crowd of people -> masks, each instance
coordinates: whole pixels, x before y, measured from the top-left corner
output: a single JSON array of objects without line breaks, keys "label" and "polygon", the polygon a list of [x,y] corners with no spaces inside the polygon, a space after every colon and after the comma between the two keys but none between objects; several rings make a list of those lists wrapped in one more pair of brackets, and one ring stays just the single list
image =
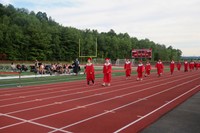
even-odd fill
[{"label": "crowd of people", "polygon": [[12,62],[10,66],[12,71],[14,72],[21,71],[19,72],[25,71],[25,73],[28,69],[28,67],[26,65],[22,64],[23,65],[17,64],[17,65]]},{"label": "crowd of people", "polygon": [[76,74],[77,75],[80,70],[79,61],[76,59],[73,63],[69,65],[70,64],[54,63],[53,63],[49,65],[50,64],[45,64],[36,60],[35,63],[34,67],[32,68],[35,73],[42,74],[51,74],[51,75],[56,73],[59,74],[70,74],[72,72]]}]

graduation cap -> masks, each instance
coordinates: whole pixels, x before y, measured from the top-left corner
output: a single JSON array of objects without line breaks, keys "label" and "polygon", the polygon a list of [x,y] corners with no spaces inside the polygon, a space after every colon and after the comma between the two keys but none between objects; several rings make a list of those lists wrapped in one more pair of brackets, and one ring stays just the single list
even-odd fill
[{"label": "graduation cap", "polygon": [[92,58],[88,58],[87,60],[92,60]]}]

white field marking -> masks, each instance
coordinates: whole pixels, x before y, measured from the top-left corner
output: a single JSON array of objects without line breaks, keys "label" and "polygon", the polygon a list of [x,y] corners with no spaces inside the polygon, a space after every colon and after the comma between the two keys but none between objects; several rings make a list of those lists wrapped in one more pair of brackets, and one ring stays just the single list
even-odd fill
[{"label": "white field marking", "polygon": [[[11,92],[16,92],[25,90],[29,90],[40,89],[40,88],[44,90],[44,88],[51,87],[59,87],[69,83],[73,83],[77,82],[77,80],[75,81],[68,81],[64,82],[64,81],[60,84],[61,83],[56,83],[48,84],[40,86],[36,85],[30,86],[25,86],[25,87],[20,89],[14,88],[3,88],[1,89],[0,93]],[[121,77],[125,77],[123,76],[116,76],[118,77],[113,77],[113,79],[117,79]],[[79,80],[79,83],[86,82],[83,80]],[[101,79],[96,79],[98,80],[94,80],[97,81],[101,81]],[[85,79],[85,77],[84,77],[80,79]],[[77,78],[73,78],[71,79],[75,79]],[[38,82],[34,82],[32,83],[36,83]],[[72,86],[74,86],[73,84]]]},{"label": "white field marking", "polygon": [[87,108],[84,106],[78,106],[75,108]]},{"label": "white field marking", "polygon": [[[65,110],[58,112],[46,115],[32,119],[31,118],[32,121],[45,118],[48,117],[60,114],[72,111],[79,109],[80,108],[75,107],[77,108],[73,108],[66,110]],[[83,106],[87,107],[101,103],[109,101],[116,99],[118,98],[115,97],[114,97],[100,101],[84,105]],[[162,85],[157,85],[155,86],[154,86],[144,89],[133,92],[126,94],[120,95],[122,96],[126,96],[140,92],[151,89]],[[140,99],[139,100],[139,101],[143,101],[144,98]],[[165,84],[161,84],[164,85],[169,83],[163,83]]]},{"label": "white field marking", "polygon": [[[178,81],[183,79],[187,79],[185,78],[183,78],[178,80],[173,80],[173,81],[162,84],[161,84],[154,86],[150,87],[137,91],[132,92],[124,95],[125,94],[117,96],[116,96],[110,99],[107,100],[110,100],[123,97],[128,95],[140,92],[151,89],[155,87],[156,87],[170,83]],[[11,112],[5,114],[10,114],[22,112],[26,111],[40,108],[45,107],[51,106],[55,105],[55,101],[54,103],[44,105],[31,108],[24,109]],[[68,100],[64,101],[60,101],[60,102],[65,103],[78,100],[89,98],[96,96],[97,95],[89,95],[89,96],[78,98]],[[126,87],[126,88],[115,90],[114,90],[107,92],[100,93],[101,95],[108,94],[110,93],[119,91],[124,90],[131,88],[133,87]],[[136,85],[138,86],[133,86],[135,87],[142,86],[140,85]],[[152,81],[151,83],[153,83]],[[148,82],[147,84],[149,84]]]},{"label": "white field marking", "polygon": [[118,133],[129,127],[138,122],[147,117],[156,112],[160,110],[169,104],[180,98],[185,95],[198,88],[199,86],[200,88],[200,85],[198,85],[188,91],[184,93],[173,99],[167,103],[152,111],[147,114],[136,120],[121,128],[114,132],[114,133]]},{"label": "white field marking", "polygon": [[24,96],[20,96],[17,98],[27,98]]},{"label": "white field marking", "polygon": [[[31,122],[31,120],[28,121]],[[57,129],[57,131],[58,131],[58,130]]]},{"label": "white field marking", "polygon": [[42,101],[42,99],[35,99],[35,101]]},{"label": "white field marking", "polygon": [[[29,98],[27,97],[39,96],[48,94],[52,94],[62,92],[73,91],[77,90],[81,90],[85,88],[88,88],[86,87],[80,87],[82,88],[73,89],[65,90],[67,89],[61,90],[60,90],[52,92],[38,93],[40,94],[27,95],[23,97]],[[49,87],[48,89],[45,89],[33,91],[26,92],[18,93],[15,94],[22,94],[32,92],[38,92],[42,91],[49,90]],[[16,99],[22,98],[20,97],[16,96],[18,97],[9,98],[1,99],[0,101],[6,101]],[[58,89],[67,88],[65,87],[67,86],[63,86]],[[77,94],[84,93],[82,92],[77,92]],[[119,80],[122,82],[125,82],[123,81]],[[69,86],[66,87],[70,87],[71,86]],[[12,94],[11,94],[9,95],[14,95]]]},{"label": "white field marking", "polygon": [[145,98],[137,98],[140,100],[148,100]]},{"label": "white field marking", "polygon": [[24,122],[20,122],[12,124],[6,126],[0,127],[0,130],[4,129],[15,126],[20,125],[26,123]]},{"label": "white field marking", "polygon": [[[43,98],[41,99],[43,100],[54,99],[55,98],[68,96],[76,94],[75,95],[78,93],[74,92],[76,93],[72,93],[61,95],[51,97]],[[5,107],[9,106],[22,104],[26,103],[35,102],[35,100],[28,100],[30,101],[19,102],[10,104],[2,105],[0,107]],[[100,88],[102,89],[98,88],[96,89],[91,90],[83,91],[84,93],[87,92],[91,92],[100,90],[104,90],[108,88]],[[123,86],[129,84],[133,84],[131,83],[125,83],[127,84],[120,85],[112,86],[112,88],[120,86]],[[140,85],[140,86],[153,83],[155,82],[151,82],[152,83],[147,83]],[[162,80],[158,80],[160,81],[154,81],[157,82],[164,81]],[[174,77],[174,78],[181,77],[183,76],[176,76],[178,77]],[[168,80],[169,79],[164,79],[164,80]],[[154,80],[153,78],[152,80]]]},{"label": "white field marking", "polygon": [[60,130],[57,128],[50,126],[46,125],[31,121],[32,120],[27,120],[17,117],[5,114],[3,114],[3,116],[11,118],[16,120],[23,121],[21,122],[9,125],[2,127],[0,127],[0,130],[11,127],[25,123],[28,123],[36,125],[47,128],[54,130],[60,131],[65,133],[72,133],[67,131],[60,129],[62,130]]},{"label": "white field marking", "polygon": [[[9,89],[10,88],[4,88],[9,91],[3,91],[4,93],[10,91],[8,92],[12,91],[11,92],[26,90],[29,92],[21,92],[24,93],[32,92],[33,91],[29,91],[28,90],[34,90],[35,93],[35,91],[37,92],[38,91],[48,90],[52,90],[56,89],[52,87],[57,87],[61,88],[64,84],[65,86],[65,83],[60,84],[56,83],[53,84],[50,84],[42,86],[43,87],[39,86],[32,86],[30,87],[32,88],[28,89],[28,86],[26,86],[26,88],[22,90],[23,89],[18,90],[20,89],[15,90],[17,89],[13,90],[13,88]],[[121,77],[125,77],[123,76],[116,76],[118,77],[114,77],[113,79],[117,79],[117,80]],[[66,82],[66,85],[68,83],[72,83],[77,81],[68,81],[70,82]],[[35,90],[34,89],[39,89],[37,88],[41,89],[43,90]],[[48,87],[48,89],[43,89],[47,87]],[[99,80],[95,80],[98,81],[102,79],[97,79]],[[18,93],[12,93],[15,94],[20,94]],[[182,75],[186,74],[184,73],[182,74],[180,75]],[[85,82],[83,80],[80,82]],[[0,96],[1,96],[5,95],[3,94],[1,95]],[[73,85],[72,85],[73,87],[75,86]],[[157,72],[152,72],[155,73]],[[7,94],[10,95],[12,94]],[[51,88],[53,89],[50,89]]]},{"label": "white field marking", "polygon": [[[7,113],[8,114],[16,113],[26,111],[40,108],[50,106],[55,105],[55,103],[50,103],[52,104],[48,104],[44,105],[31,108],[25,109],[20,110]],[[59,101],[65,103],[77,100],[79,100],[87,98],[93,97],[96,95],[89,95],[89,96],[78,98],[68,100],[64,101]],[[109,94],[110,93],[119,91],[124,90],[131,88],[133,87],[126,87],[126,88],[114,90],[108,92],[100,93],[101,95],[105,94]],[[154,82],[144,84],[142,85],[150,84],[158,81],[154,81]],[[136,85],[138,86],[134,86],[134,87],[143,86],[141,85]],[[161,84],[159,85],[163,85],[165,84]],[[124,97],[122,96],[124,95],[120,96],[120,97]],[[181,79],[186,79],[184,78],[183,78]],[[147,90],[145,89],[144,89],[142,90]],[[163,81],[162,79],[161,81]],[[167,83],[169,83],[168,81]]]},{"label": "white field marking", "polygon": [[[27,92],[26,93],[36,89],[43,89],[43,91],[45,87],[46,88],[47,88],[49,89],[45,89],[46,90],[50,89],[50,88],[55,87],[59,87],[64,85],[68,83],[71,83],[69,82],[62,82],[62,84],[56,83],[52,84],[48,84],[40,86],[36,85],[38,86],[25,86],[25,87],[20,89],[12,88],[8,88],[2,89],[0,93],[9,93],[16,92],[13,94],[20,93],[22,91],[26,90]],[[1,96],[4,94],[0,95]]]},{"label": "white field marking", "polygon": [[[77,125],[81,123],[83,123],[90,120],[97,118],[106,114],[108,114],[108,112],[103,112],[105,113],[98,114],[93,116],[79,121],[63,127],[58,129],[63,129],[71,127]],[[150,98],[152,97],[160,94],[166,92],[175,88],[191,82],[195,80],[200,79],[200,78],[196,78],[187,82],[185,82],[181,84],[179,84],[175,86],[171,87],[167,89],[154,94],[150,95],[146,97],[143,98]],[[115,111],[129,106],[139,102],[143,100],[137,100],[135,101],[134,101],[130,103],[120,106],[109,111]],[[58,130],[54,130],[48,133],[53,133],[57,131]]]},{"label": "white field marking", "polygon": [[115,113],[115,111],[108,110],[104,110],[104,112],[111,113]]},{"label": "white field marking", "polygon": [[[53,90],[56,88],[46,88],[48,89],[37,90],[24,92],[12,93],[13,96],[13,94],[22,94],[31,92],[35,92],[47,90]],[[25,97],[27,97],[41,95],[45,94],[49,94],[59,92],[61,91],[55,91],[57,92],[40,93],[41,94],[29,95]],[[68,91],[81,89],[79,88],[75,89],[65,90],[61,90],[63,91]],[[63,86],[64,85],[61,86],[62,85],[58,85],[56,86],[60,86],[62,87],[59,87],[59,89],[61,88],[66,88],[64,87]],[[8,100],[14,99],[16,98],[10,98]],[[1,99],[0,101],[3,101],[4,99]],[[55,86],[51,86],[49,87],[53,87]],[[12,95],[10,94],[6,94],[8,95]],[[5,94],[2,95],[5,96]],[[87,87],[82,87],[85,88]],[[184,75],[183,73],[182,75]],[[123,80],[122,82],[124,82]],[[38,88],[40,88],[39,86]],[[74,85],[73,86],[74,88]],[[6,100],[8,99],[5,99]]]},{"label": "white field marking", "polygon": [[143,116],[140,115],[138,115],[136,116],[141,118]]},{"label": "white field marking", "polygon": [[62,104],[62,102],[53,102],[56,104]]}]

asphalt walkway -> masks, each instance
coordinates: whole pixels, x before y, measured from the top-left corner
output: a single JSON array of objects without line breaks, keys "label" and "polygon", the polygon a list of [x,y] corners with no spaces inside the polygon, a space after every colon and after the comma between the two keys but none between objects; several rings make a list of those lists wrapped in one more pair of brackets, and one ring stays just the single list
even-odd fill
[{"label": "asphalt walkway", "polygon": [[193,96],[189,99],[174,109],[173,110],[162,117],[157,121],[148,127],[144,129],[141,133],[200,133],[200,92],[199,92]]}]

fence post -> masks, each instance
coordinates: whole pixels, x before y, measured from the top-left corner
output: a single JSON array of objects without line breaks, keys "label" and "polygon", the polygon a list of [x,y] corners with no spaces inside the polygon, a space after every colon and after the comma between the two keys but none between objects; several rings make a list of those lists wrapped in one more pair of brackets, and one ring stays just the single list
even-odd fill
[{"label": "fence post", "polygon": [[22,87],[21,80],[21,70],[19,73],[19,85],[16,87]]}]

